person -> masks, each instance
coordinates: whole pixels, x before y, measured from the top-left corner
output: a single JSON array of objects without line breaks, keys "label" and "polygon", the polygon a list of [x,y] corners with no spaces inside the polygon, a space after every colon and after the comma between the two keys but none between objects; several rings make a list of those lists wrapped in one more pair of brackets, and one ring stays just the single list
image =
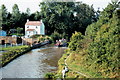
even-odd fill
[{"label": "person", "polygon": [[69,67],[65,66],[65,72],[68,72],[68,68]]},{"label": "person", "polygon": [[65,78],[65,69],[63,67],[62,73],[62,77]]},{"label": "person", "polygon": [[68,68],[69,67],[65,66],[62,71],[62,77],[65,78],[65,73],[68,72]]}]

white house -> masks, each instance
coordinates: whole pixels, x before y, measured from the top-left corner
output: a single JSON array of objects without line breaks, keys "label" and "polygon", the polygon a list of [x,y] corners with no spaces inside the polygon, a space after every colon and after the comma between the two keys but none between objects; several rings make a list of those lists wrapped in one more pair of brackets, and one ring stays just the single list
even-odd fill
[{"label": "white house", "polygon": [[0,30],[0,36],[6,36],[6,31],[2,30]]},{"label": "white house", "polygon": [[41,21],[43,20],[39,21],[30,21],[28,19],[25,25],[25,37],[29,37],[33,35],[40,34],[41,35],[45,35],[45,27],[43,22]]}]

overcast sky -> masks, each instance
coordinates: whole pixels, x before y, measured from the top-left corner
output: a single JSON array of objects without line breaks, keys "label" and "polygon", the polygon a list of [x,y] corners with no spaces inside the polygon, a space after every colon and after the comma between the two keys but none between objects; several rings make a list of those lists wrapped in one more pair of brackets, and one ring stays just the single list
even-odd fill
[{"label": "overcast sky", "polygon": [[[39,4],[42,0],[0,0],[0,5],[3,4],[4,4],[9,12],[13,11],[12,10],[12,6],[15,4],[17,4],[19,8],[20,11],[25,12],[27,8],[30,8],[31,12],[32,13],[38,11],[40,11]],[[104,8],[109,4],[107,3],[111,2],[111,0],[75,0],[78,1],[82,1],[84,3],[91,5],[93,4],[94,9],[97,10],[98,8],[99,6],[101,11],[103,7]]]}]

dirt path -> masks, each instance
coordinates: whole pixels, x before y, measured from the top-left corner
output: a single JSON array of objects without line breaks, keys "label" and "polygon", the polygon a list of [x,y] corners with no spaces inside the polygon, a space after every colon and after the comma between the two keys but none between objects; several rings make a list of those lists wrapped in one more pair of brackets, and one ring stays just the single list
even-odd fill
[{"label": "dirt path", "polygon": [[78,71],[72,70],[73,69],[69,67],[67,63],[68,62],[66,62],[70,55],[68,56],[67,57],[64,61],[65,65],[69,68],[67,69],[71,69],[72,71],[77,73],[83,76],[88,77],[89,77],[89,76],[85,74]]}]

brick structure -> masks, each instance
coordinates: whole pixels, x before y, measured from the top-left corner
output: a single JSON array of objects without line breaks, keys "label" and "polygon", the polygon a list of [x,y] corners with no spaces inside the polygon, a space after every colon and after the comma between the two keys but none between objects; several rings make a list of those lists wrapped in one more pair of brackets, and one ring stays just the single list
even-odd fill
[{"label": "brick structure", "polygon": [[22,43],[25,45],[32,45],[36,43],[37,43],[38,40],[37,39],[29,38],[22,38]]},{"label": "brick structure", "polygon": [[37,39],[29,38],[24,38],[18,37],[4,36],[0,36],[0,44],[4,45],[5,44],[14,44],[12,45],[19,44],[28,45],[32,45],[36,43],[37,43],[38,40]]},{"label": "brick structure", "polygon": [[20,37],[16,37],[6,36],[0,36],[0,44],[4,45],[5,44],[17,44],[22,43],[22,39]]}]

